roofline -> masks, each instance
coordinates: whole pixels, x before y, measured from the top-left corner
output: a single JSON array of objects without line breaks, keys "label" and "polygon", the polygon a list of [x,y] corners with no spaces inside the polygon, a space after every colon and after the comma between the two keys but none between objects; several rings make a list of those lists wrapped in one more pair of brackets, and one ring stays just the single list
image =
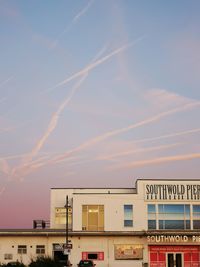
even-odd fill
[{"label": "roofline", "polygon": [[87,189],[102,189],[109,190],[116,189],[125,190],[136,189],[136,193],[137,191],[137,183],[140,181],[200,181],[200,178],[193,178],[189,179],[183,178],[185,179],[177,178],[145,178],[139,178],[135,180],[135,187],[128,187],[124,188],[116,187],[67,187],[63,188],[59,187],[58,188],[54,187],[50,189],[52,190],[56,190],[75,189],[82,190]]},{"label": "roofline", "polygon": [[[182,235],[186,235],[190,236],[195,235],[199,235],[199,231],[190,230],[186,231],[181,230],[177,231],[173,230],[156,230],[148,231],[143,230],[141,231],[103,231],[99,232],[79,231],[70,231],[69,234],[69,238],[75,237],[78,236],[95,236],[93,237],[101,236],[141,236],[145,237],[151,235]],[[0,237],[16,236],[20,237],[21,236],[29,236],[36,237],[40,236],[53,237],[57,236],[64,237],[66,236],[66,232],[65,229],[42,229],[38,230],[34,229],[0,229]]]}]

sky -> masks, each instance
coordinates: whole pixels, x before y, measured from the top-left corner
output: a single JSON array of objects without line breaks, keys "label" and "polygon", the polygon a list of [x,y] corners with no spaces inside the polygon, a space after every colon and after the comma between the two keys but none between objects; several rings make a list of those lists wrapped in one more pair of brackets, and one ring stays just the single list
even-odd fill
[{"label": "sky", "polygon": [[159,178],[200,179],[200,42],[200,0],[170,0],[166,1],[128,0],[69,0],[49,1],[1,0],[0,5],[0,187],[0,228],[31,228],[33,219],[49,219],[50,207],[50,188],[59,187],[134,187],[137,178]]}]

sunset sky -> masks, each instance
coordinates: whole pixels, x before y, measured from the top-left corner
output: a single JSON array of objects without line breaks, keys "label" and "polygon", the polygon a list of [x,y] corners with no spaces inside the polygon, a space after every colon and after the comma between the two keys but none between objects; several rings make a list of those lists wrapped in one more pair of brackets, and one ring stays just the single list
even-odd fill
[{"label": "sunset sky", "polygon": [[50,0],[46,1],[32,0],[0,0],[0,7],[0,182],[0,228],[31,228],[33,219],[49,219],[50,187],[134,187],[136,178],[176,178],[183,179],[200,178],[200,0],[171,0],[165,1],[149,0]]}]

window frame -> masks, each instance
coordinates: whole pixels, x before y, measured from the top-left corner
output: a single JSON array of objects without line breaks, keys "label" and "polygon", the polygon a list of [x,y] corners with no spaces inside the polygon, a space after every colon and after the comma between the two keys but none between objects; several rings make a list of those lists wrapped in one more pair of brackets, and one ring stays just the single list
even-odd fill
[{"label": "window frame", "polygon": [[133,204],[124,204],[123,207],[124,217],[124,221],[123,226],[127,228],[127,227],[131,228],[129,227],[133,227]]},{"label": "window frame", "polygon": [[27,246],[25,245],[18,245],[18,251],[17,249],[18,254],[27,254]]}]

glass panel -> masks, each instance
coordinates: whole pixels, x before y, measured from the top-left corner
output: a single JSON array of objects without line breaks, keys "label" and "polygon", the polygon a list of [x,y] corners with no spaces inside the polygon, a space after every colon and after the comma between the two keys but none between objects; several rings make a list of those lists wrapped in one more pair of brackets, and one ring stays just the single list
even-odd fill
[{"label": "glass panel", "polygon": [[165,220],[165,229],[184,229],[184,220]]},{"label": "glass panel", "polygon": [[132,227],[133,225],[133,221],[131,220],[124,220],[124,226],[128,227]]},{"label": "glass panel", "polygon": [[200,214],[200,205],[193,205],[193,212],[199,212]]},{"label": "glass panel", "polygon": [[158,207],[158,211],[159,213],[163,213],[164,212],[163,209],[163,205],[159,204]]},{"label": "glass panel", "polygon": [[200,229],[200,220],[193,220],[193,229]]},{"label": "glass panel", "polygon": [[156,212],[155,205],[153,204],[148,204],[148,213],[155,213]]},{"label": "glass panel", "polygon": [[190,216],[190,205],[185,205],[185,212],[188,216],[188,213]]},{"label": "glass panel", "polygon": [[82,230],[87,230],[87,207],[88,206],[84,205],[82,207]]},{"label": "glass panel", "polygon": [[101,231],[104,230],[104,207],[105,206],[101,205],[99,207],[99,229],[97,229]]},{"label": "glass panel", "polygon": [[164,221],[163,220],[159,220],[159,229],[164,229]]},{"label": "glass panel", "polygon": [[171,204],[169,205],[164,205],[164,212],[167,213],[184,213],[184,205],[179,205]]},{"label": "glass panel", "polygon": [[148,220],[148,229],[156,229],[156,220]]},{"label": "glass panel", "polygon": [[186,220],[186,229],[190,229],[191,228],[190,224],[190,220]]},{"label": "glass panel", "polygon": [[132,221],[133,217],[133,205],[124,205],[124,226],[127,227],[132,227],[133,225],[133,219]]}]

